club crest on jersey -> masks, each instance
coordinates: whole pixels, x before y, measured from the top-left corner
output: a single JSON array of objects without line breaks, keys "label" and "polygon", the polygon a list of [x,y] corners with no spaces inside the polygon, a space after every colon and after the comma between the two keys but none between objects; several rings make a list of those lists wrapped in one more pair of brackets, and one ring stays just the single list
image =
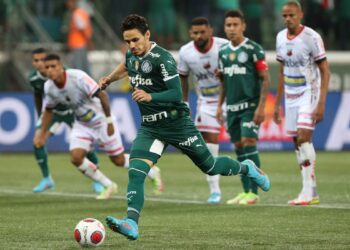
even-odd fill
[{"label": "club crest on jersey", "polygon": [[288,50],[287,52],[287,56],[292,56],[293,52],[292,54],[292,50]]},{"label": "club crest on jersey", "polygon": [[232,61],[234,61],[236,57],[236,54],[234,53],[230,53],[229,55],[229,59]]},{"label": "club crest on jersey", "polygon": [[244,52],[239,53],[238,57],[238,61],[241,63],[245,63],[248,59],[248,54],[247,53],[243,51]]},{"label": "club crest on jersey", "polygon": [[134,63],[135,70],[137,71],[139,67],[139,61],[136,60]]},{"label": "club crest on jersey", "polygon": [[144,73],[148,73],[151,72],[152,68],[152,65],[150,61],[146,60],[144,61],[143,61],[141,65],[141,69]]},{"label": "club crest on jersey", "polygon": [[203,68],[207,70],[211,68],[210,62],[208,62],[204,64],[203,67]]}]

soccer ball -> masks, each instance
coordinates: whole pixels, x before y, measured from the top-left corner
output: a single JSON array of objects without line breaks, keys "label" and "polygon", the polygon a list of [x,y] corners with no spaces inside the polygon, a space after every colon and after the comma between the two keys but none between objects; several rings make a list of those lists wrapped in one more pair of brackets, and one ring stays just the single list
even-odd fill
[{"label": "soccer ball", "polygon": [[92,218],[87,218],[82,220],[76,225],[76,226],[74,230],[74,236],[76,241],[83,247],[93,247],[101,245],[103,243],[105,236],[105,229],[103,225],[99,220]]}]

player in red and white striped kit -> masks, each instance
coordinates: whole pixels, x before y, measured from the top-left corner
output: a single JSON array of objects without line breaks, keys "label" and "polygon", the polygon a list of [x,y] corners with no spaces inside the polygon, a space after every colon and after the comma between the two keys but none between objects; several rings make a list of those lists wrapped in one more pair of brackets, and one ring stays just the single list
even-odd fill
[{"label": "player in red and white striped kit", "polygon": [[295,144],[296,154],[298,163],[301,169],[302,180],[302,189],[297,198],[287,202],[291,205],[307,205],[318,204],[320,201],[316,188],[315,167],[316,155],[314,147],[312,143],[312,136],[315,125],[323,119],[325,107],[325,103],[329,80],[329,70],[325,50],[322,39],[318,33],[312,29],[301,24],[303,13],[300,4],[295,1],[290,1],[285,4],[282,9],[282,14],[286,28],[278,33],[276,43],[277,59],[280,63],[280,73],[274,113],[274,120],[279,124],[281,120],[279,110],[280,102],[284,91],[285,100],[286,130],[288,135],[292,136]]}]

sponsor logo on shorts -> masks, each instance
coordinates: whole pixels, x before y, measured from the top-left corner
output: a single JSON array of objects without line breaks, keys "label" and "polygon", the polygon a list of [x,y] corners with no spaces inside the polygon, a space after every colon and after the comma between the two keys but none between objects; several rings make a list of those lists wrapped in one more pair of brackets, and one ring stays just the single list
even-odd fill
[{"label": "sponsor logo on shorts", "polygon": [[[245,127],[251,129],[251,128],[256,129],[258,126],[252,121],[250,122],[244,122],[242,123],[242,127]],[[257,133],[257,130],[256,131]]]},{"label": "sponsor logo on shorts", "polygon": [[194,137],[189,137],[186,141],[182,142],[179,143],[180,146],[190,146],[196,141],[199,139],[198,136],[192,136]]}]

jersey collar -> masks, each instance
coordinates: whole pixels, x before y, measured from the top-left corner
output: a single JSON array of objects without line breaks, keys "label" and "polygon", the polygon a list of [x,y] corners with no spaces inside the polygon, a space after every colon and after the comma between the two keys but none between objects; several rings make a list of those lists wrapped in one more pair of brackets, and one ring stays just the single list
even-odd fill
[{"label": "jersey collar", "polygon": [[66,85],[67,79],[67,74],[65,69],[64,71],[63,78],[63,82],[62,86],[58,86],[56,85],[59,89],[63,89]]},{"label": "jersey collar", "polygon": [[214,41],[213,37],[211,37],[209,41],[210,43],[209,47],[204,51],[199,50],[199,49],[193,41],[193,43],[195,48],[199,53],[204,54],[205,54],[213,47]]},{"label": "jersey collar", "polygon": [[158,45],[154,42],[151,42],[151,46],[149,50],[143,55],[145,56],[139,57],[141,60],[147,56],[153,49],[153,48],[157,46]]},{"label": "jersey collar", "polygon": [[296,34],[293,36],[289,36],[288,32],[288,28],[286,34],[288,40],[290,41],[294,39],[302,33],[305,27],[306,26],[300,25],[301,28],[300,29],[297,34]]},{"label": "jersey collar", "polygon": [[36,70],[36,74],[37,78],[44,80],[48,79],[40,73],[39,70]]},{"label": "jersey collar", "polygon": [[238,49],[244,45],[244,44],[250,39],[246,38],[237,46],[233,46],[231,41],[230,43],[229,41],[229,47],[234,51],[238,50]]}]

